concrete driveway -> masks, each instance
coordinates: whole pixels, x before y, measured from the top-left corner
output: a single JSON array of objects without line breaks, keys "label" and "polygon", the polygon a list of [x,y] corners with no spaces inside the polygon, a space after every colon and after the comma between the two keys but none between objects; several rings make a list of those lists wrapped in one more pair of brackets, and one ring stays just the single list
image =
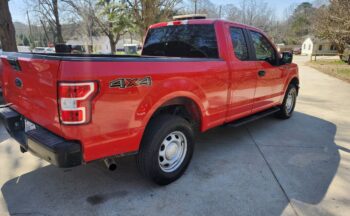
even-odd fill
[{"label": "concrete driveway", "polygon": [[296,56],[295,61],[299,63],[301,75],[301,90],[295,114],[290,120],[284,121],[269,117],[257,121],[235,129],[222,127],[211,130],[199,137],[192,163],[183,177],[173,184],[163,187],[156,186],[143,178],[137,171],[134,158],[120,159],[117,172],[108,172],[102,163],[98,162],[72,169],[58,169],[29,154],[21,154],[18,147],[8,136],[2,126],[0,133],[0,183],[1,187],[0,200],[0,215],[97,215],[269,215],[350,215],[350,85],[303,65],[309,58]]}]

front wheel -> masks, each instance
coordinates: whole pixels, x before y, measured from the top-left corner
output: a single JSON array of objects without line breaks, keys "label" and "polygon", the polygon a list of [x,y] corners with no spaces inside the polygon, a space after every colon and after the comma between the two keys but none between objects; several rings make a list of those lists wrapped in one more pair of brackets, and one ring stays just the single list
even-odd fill
[{"label": "front wheel", "polygon": [[290,84],[287,89],[282,105],[280,106],[280,110],[281,111],[277,112],[277,117],[283,119],[287,119],[291,117],[294,111],[295,105],[296,105],[297,93],[297,88],[294,84]]},{"label": "front wheel", "polygon": [[172,115],[161,115],[152,120],[146,129],[143,139],[142,139],[140,151],[137,157],[137,164],[142,174],[151,179],[156,183],[160,185],[166,185],[178,179],[183,174],[190,162],[193,153],[194,145],[194,134],[190,123],[181,117]]}]

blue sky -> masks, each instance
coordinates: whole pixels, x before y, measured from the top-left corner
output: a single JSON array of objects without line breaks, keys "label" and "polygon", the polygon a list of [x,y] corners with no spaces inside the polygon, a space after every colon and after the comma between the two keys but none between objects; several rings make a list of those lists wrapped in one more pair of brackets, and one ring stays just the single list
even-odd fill
[{"label": "blue sky", "polygon": [[[27,11],[26,4],[25,5],[26,0],[13,0],[9,1],[10,10],[14,21],[17,21],[26,23],[26,9]],[[265,2],[269,2],[268,3],[272,9],[276,10],[276,15],[281,19],[286,8],[293,4],[299,4],[303,2],[308,1],[310,2],[310,0],[265,0]],[[238,5],[241,0],[212,0],[212,2],[218,5],[221,4],[227,4],[229,3]]]}]

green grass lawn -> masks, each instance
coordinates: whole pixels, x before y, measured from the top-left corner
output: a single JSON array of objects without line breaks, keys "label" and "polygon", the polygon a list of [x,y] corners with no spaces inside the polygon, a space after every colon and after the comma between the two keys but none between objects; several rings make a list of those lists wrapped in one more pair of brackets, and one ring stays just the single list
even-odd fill
[{"label": "green grass lawn", "polygon": [[313,61],[308,63],[307,65],[312,67],[320,71],[330,75],[346,81],[349,82],[350,82],[350,65],[347,64],[347,63],[340,60],[316,60],[318,61]]}]

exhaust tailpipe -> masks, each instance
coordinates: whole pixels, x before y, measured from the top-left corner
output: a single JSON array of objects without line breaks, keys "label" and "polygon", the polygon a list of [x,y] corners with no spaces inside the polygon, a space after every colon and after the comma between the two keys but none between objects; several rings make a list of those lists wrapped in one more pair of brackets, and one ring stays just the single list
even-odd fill
[{"label": "exhaust tailpipe", "polygon": [[107,158],[103,160],[105,161],[104,162],[108,170],[113,171],[115,171],[117,167],[116,162],[113,158]]}]

